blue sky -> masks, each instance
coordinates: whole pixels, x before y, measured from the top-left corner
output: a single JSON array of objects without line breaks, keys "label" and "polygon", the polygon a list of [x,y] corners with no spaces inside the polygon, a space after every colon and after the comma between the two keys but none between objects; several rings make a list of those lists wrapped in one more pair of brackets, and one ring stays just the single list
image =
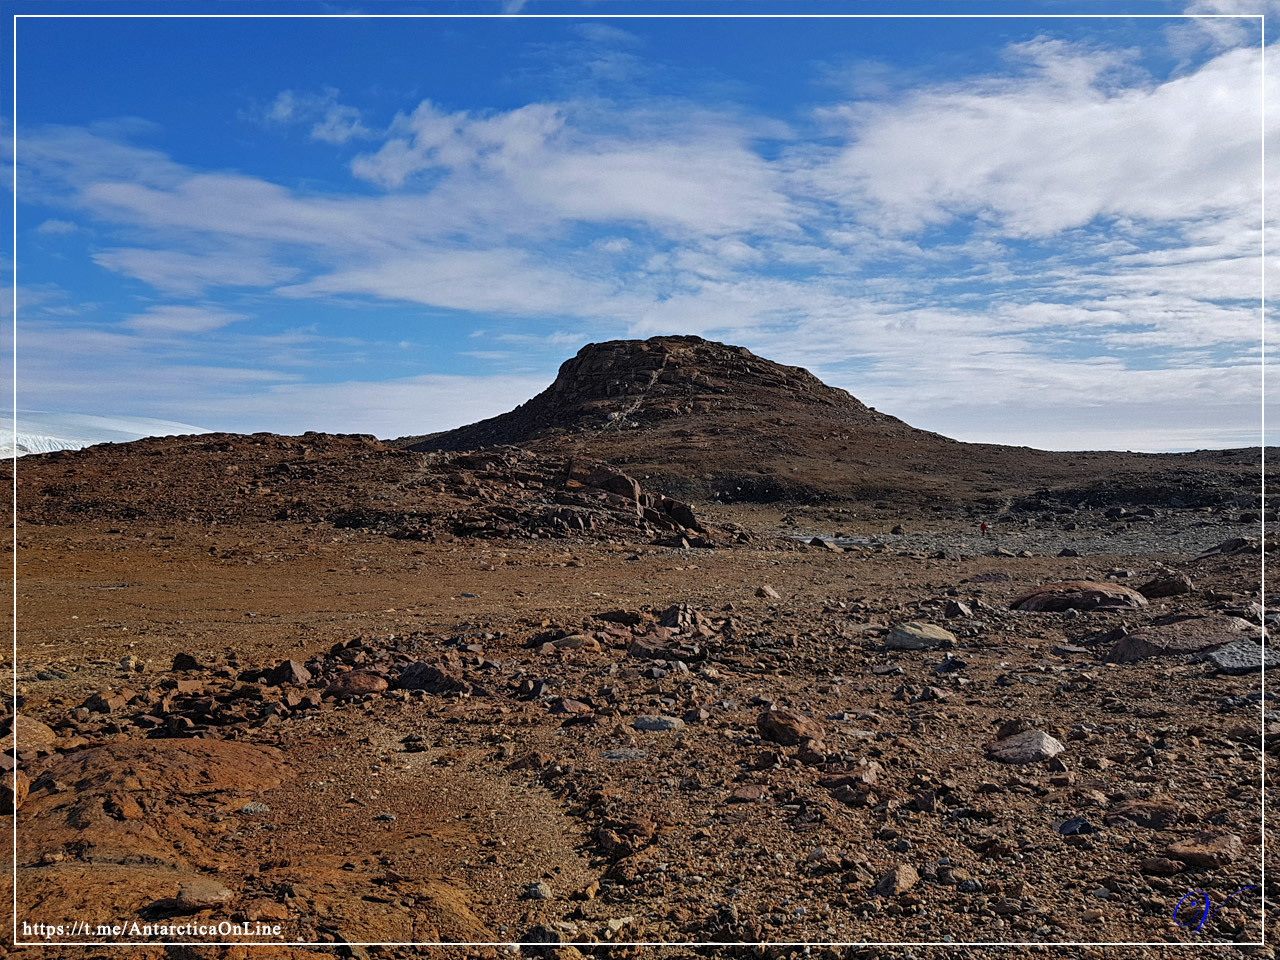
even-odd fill
[{"label": "blue sky", "polygon": [[[954,437],[1056,448],[1182,449],[1257,443],[1260,411],[1260,144],[1277,126],[1262,110],[1262,53],[1257,19],[1185,18],[1176,13],[1260,13],[1245,3],[1064,5],[507,3],[369,6],[371,12],[517,13],[499,18],[19,18],[16,121],[18,408],[52,413],[155,418],[229,430],[338,430],[394,436],[447,428],[507,410],[547,385],[559,364],[588,341],[692,332],[807,368],[877,408]],[[1168,17],[861,18],[605,16],[704,10],[716,13],[837,12],[1162,13]],[[168,5],[17,3],[10,14],[166,12]],[[361,7],[240,3],[235,13],[362,12]],[[183,4],[183,12],[225,12],[229,7]]]}]

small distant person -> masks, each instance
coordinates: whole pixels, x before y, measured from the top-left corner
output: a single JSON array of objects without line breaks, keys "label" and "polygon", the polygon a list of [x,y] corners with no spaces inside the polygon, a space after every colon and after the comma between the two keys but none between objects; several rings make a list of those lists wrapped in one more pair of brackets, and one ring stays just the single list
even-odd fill
[{"label": "small distant person", "polygon": [[989,528],[988,529],[988,525],[985,521],[980,523],[980,530],[983,536],[987,536]]}]

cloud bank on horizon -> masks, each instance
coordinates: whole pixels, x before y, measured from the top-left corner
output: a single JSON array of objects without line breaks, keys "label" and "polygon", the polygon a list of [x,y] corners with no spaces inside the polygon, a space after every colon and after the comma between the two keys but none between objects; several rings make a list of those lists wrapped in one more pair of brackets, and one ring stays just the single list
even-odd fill
[{"label": "cloud bank on horizon", "polygon": [[[568,19],[260,20],[22,19],[17,30],[18,392],[20,406],[198,423],[212,429],[420,434],[503,412],[545,387],[561,361],[587,341],[687,332],[743,345],[768,358],[804,366],[877,408],[953,437],[1055,448],[1179,449],[1256,444],[1260,434],[1262,139],[1274,140],[1277,64],[1254,19],[636,19],[580,16]],[[1191,12],[1254,12],[1221,4],[1191,6]]]}]

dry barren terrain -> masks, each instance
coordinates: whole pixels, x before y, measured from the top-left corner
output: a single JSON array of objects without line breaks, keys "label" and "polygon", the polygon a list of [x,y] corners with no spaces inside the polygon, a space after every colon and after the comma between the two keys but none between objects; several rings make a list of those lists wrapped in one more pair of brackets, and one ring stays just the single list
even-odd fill
[{"label": "dry barren terrain", "polygon": [[[16,721],[10,711],[6,783],[17,796],[17,920],[22,941],[149,942],[152,946],[23,948],[22,956],[244,957],[247,947],[163,947],[161,941],[293,943],[250,956],[410,956],[421,942],[522,943],[526,955],[688,956],[694,947],[617,946],[636,943],[1247,943],[1261,940],[1263,899],[1275,911],[1274,879],[1262,890],[1261,771],[1274,768],[1280,716],[1259,680],[1273,618],[1263,605],[1259,450],[1178,455],[1056,454],[958,444],[881,416],[803,373],[693,338],[591,347],[569,363],[546,400],[460,434],[385,443],[362,437],[205,435],[30,457],[18,461]],[[768,956],[874,956],[891,947],[696,948]],[[449,956],[499,956],[512,947],[449,947]],[[914,956],[963,956],[964,947],[914,946]],[[1107,955],[1157,955],[1159,947],[1131,947]]]}]

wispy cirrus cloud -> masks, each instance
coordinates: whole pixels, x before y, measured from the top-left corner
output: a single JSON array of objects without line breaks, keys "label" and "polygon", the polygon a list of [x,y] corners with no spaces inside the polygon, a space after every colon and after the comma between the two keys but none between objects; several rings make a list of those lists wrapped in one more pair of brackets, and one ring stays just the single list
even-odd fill
[{"label": "wispy cirrus cloud", "polygon": [[392,135],[376,152],[358,155],[350,165],[355,176],[394,191],[424,176],[434,191],[489,190],[517,199],[520,207],[537,209],[554,222],[637,223],[662,232],[675,231],[697,234],[725,234],[756,229],[785,227],[797,215],[769,165],[748,145],[755,131],[709,113],[689,118],[685,110],[665,123],[658,123],[650,111],[614,114],[608,121],[613,128],[633,128],[631,136],[591,131],[589,125],[600,122],[601,104],[532,104],[508,112],[477,116],[465,111],[447,113],[425,100],[410,113],[399,115],[391,127]]},{"label": "wispy cirrus cloud", "polygon": [[614,294],[612,287],[565,271],[552,264],[539,263],[526,251],[508,249],[461,251],[423,249],[411,258],[381,260],[376,263],[333,272],[303,284],[281,287],[278,293],[291,297],[315,297],[356,294],[387,298],[476,313],[501,313],[527,315],[583,314],[599,315]]},{"label": "wispy cirrus cloud", "polygon": [[210,307],[178,305],[154,306],[140,314],[127,318],[122,325],[131,330],[151,334],[184,334],[203,333],[221,328],[241,320],[247,319],[247,315]]},{"label": "wispy cirrus cloud", "polygon": [[199,294],[209,287],[265,287],[290,280],[298,274],[298,268],[273,263],[265,257],[251,253],[238,254],[223,246],[215,251],[203,254],[147,248],[114,248],[92,254],[92,260],[102,267],[140,280],[165,294],[188,295]]},{"label": "wispy cirrus cloud", "polygon": [[51,218],[41,223],[36,229],[37,234],[49,236],[63,235],[76,232],[79,228],[74,222],[53,218]]}]

